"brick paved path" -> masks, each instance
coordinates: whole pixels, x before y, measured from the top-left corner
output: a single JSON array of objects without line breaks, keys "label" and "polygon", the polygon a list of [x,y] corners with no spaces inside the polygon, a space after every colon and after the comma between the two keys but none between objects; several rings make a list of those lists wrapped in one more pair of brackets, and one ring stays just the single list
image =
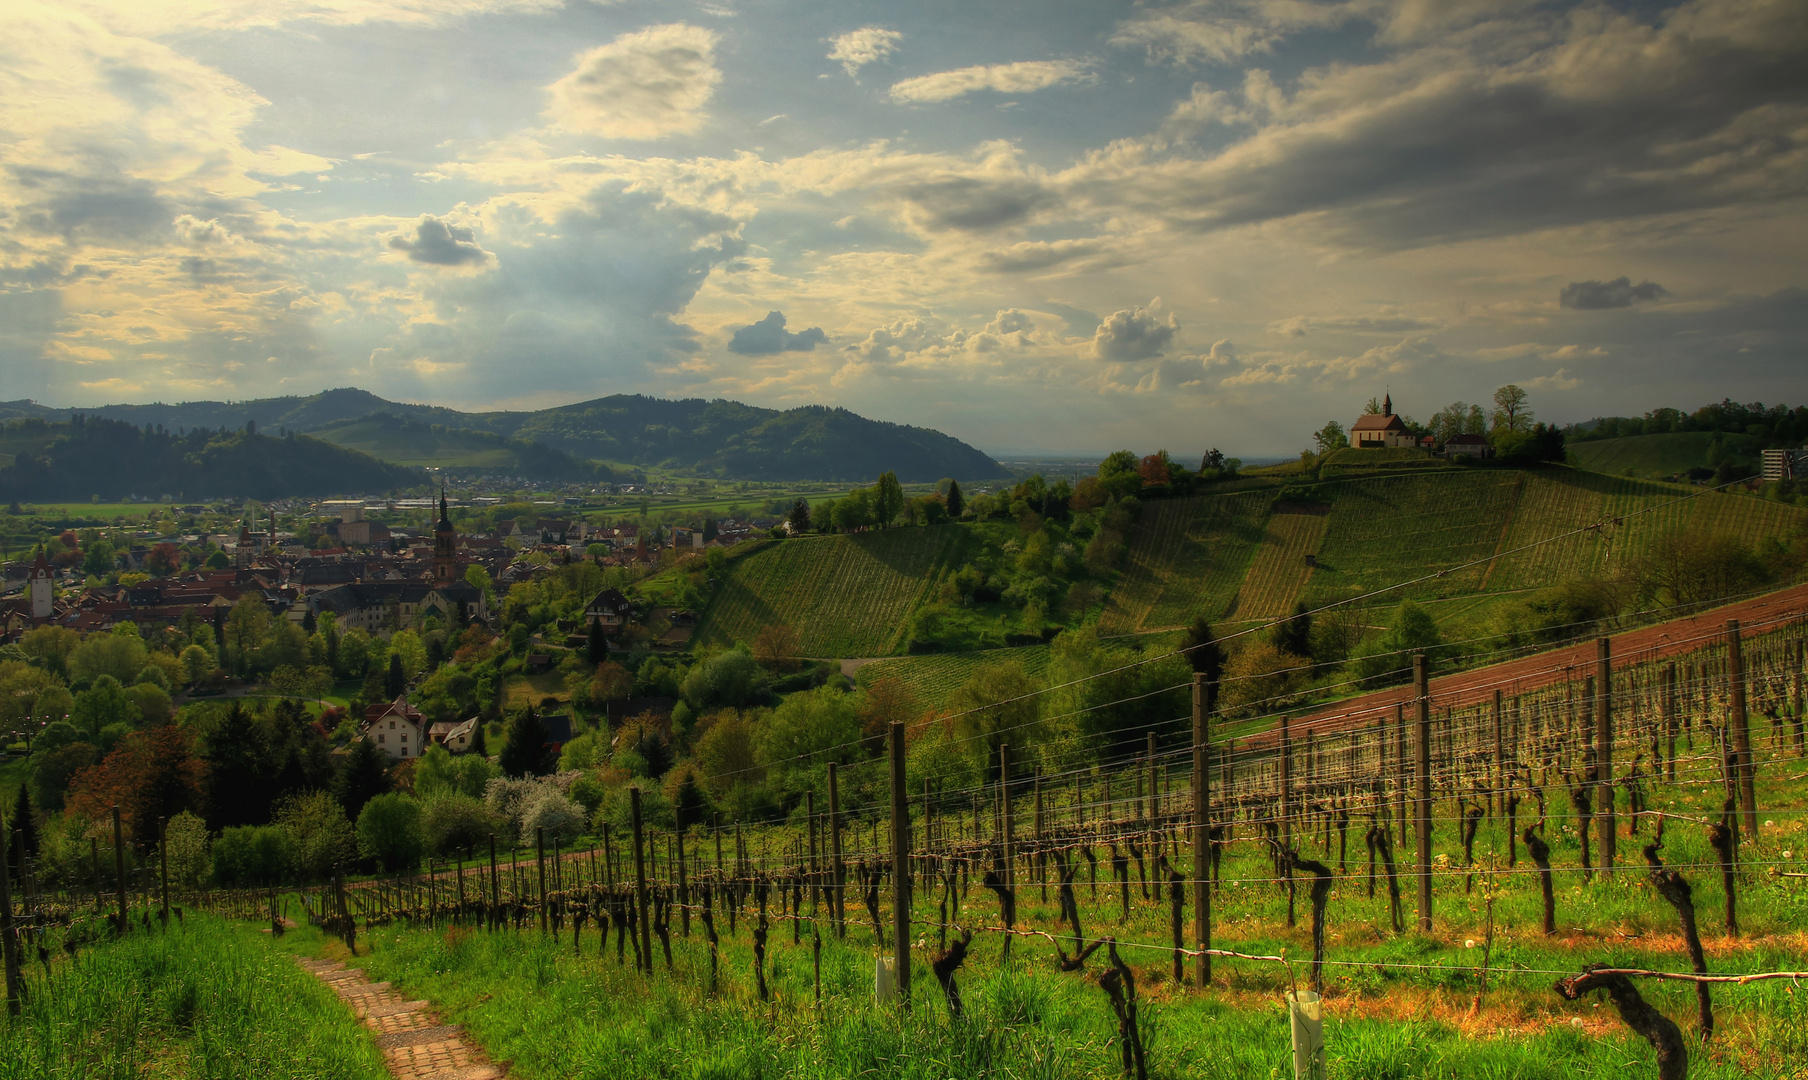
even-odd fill
[{"label": "brick paved path", "polygon": [[425,1001],[407,1001],[386,982],[370,982],[363,971],[340,962],[299,959],[301,966],[329,985],[375,1035],[375,1041],[382,1050],[390,1073],[399,1080],[504,1080],[506,1071],[488,1062],[480,1050],[464,1036],[461,1026],[440,1024]]}]

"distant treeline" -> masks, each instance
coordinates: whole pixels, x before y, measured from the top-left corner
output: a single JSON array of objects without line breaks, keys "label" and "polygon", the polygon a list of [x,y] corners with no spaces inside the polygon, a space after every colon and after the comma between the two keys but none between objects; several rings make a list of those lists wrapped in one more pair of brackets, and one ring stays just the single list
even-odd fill
[{"label": "distant treeline", "polygon": [[365,454],[291,432],[275,438],[247,430],[212,430],[200,427],[172,433],[159,425],[138,426],[115,420],[77,415],[67,423],[13,422],[8,434],[42,433],[46,437],[16,451],[11,462],[0,468],[0,501],[69,501],[96,497],[109,501],[136,494],[154,497],[163,494],[189,499],[216,496],[267,499],[346,492],[386,491],[418,485],[426,478],[421,470],[387,464]]},{"label": "distant treeline", "polygon": [[1719,432],[1745,435],[1753,440],[1752,450],[1770,447],[1798,447],[1808,443],[1808,406],[1789,407],[1781,404],[1767,407],[1761,403],[1742,404],[1724,400],[1687,413],[1679,409],[1661,408],[1646,413],[1641,417],[1603,417],[1576,425],[1568,432],[1571,442],[1676,432]]}]

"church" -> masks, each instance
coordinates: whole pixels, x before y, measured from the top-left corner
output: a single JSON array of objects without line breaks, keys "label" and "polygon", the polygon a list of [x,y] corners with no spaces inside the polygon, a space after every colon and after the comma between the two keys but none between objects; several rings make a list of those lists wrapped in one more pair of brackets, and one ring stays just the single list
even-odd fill
[{"label": "church", "polygon": [[1391,407],[1391,393],[1384,397],[1381,414],[1369,413],[1359,417],[1350,430],[1351,445],[1358,448],[1414,447],[1418,445],[1417,439],[1407,429],[1404,423]]},{"label": "church", "polygon": [[431,570],[425,579],[349,583],[307,594],[300,602],[315,614],[333,612],[342,631],[356,628],[385,638],[395,630],[413,626],[432,615],[449,629],[463,626],[473,620],[488,620],[487,603],[483,592],[465,581],[457,552],[457,533],[449,518],[448,502],[442,491],[439,519],[434,528]]}]

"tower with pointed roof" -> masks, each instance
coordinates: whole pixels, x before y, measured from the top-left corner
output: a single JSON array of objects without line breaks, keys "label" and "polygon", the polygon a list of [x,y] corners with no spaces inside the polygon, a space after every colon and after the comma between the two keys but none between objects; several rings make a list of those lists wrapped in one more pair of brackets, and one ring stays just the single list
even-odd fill
[{"label": "tower with pointed roof", "polygon": [[54,573],[46,557],[43,545],[39,543],[28,581],[28,591],[31,608],[31,616],[34,621],[50,619],[54,612]]},{"label": "tower with pointed roof", "polygon": [[442,487],[439,519],[434,528],[434,542],[432,575],[435,585],[451,584],[459,580],[457,560],[457,534],[449,518],[448,504],[445,491]]}]

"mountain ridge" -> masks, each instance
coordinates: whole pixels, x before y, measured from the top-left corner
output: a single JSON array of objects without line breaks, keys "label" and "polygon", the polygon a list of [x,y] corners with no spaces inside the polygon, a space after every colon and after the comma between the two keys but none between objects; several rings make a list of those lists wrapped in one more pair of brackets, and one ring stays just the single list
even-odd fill
[{"label": "mountain ridge", "polygon": [[27,400],[0,403],[0,419],[31,417],[62,421],[76,415],[105,417],[141,427],[235,429],[253,421],[261,430],[311,433],[384,414],[406,421],[538,444],[562,455],[636,469],[657,468],[725,479],[859,481],[890,469],[904,482],[929,482],[948,476],[963,480],[1002,477],[1007,471],[977,448],[935,429],[873,420],[839,407],[810,405],[779,411],[720,398],[660,398],[637,394],[612,395],[545,409],[466,412],[441,406],[390,401],[360,388],[342,387],[317,393],[248,400],[104,405],[90,408],[55,408]]}]

